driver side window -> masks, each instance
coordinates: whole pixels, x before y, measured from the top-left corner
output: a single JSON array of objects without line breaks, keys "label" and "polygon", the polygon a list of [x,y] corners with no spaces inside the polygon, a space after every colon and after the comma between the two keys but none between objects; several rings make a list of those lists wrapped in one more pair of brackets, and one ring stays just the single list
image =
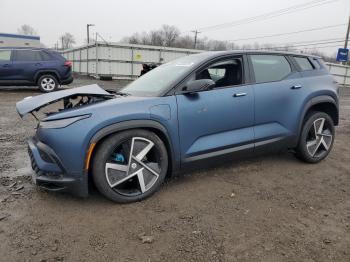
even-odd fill
[{"label": "driver side window", "polygon": [[242,58],[233,58],[217,62],[200,71],[196,73],[195,80],[206,79],[212,79],[215,83],[215,88],[219,88],[223,87],[239,85],[243,84],[243,67]]}]

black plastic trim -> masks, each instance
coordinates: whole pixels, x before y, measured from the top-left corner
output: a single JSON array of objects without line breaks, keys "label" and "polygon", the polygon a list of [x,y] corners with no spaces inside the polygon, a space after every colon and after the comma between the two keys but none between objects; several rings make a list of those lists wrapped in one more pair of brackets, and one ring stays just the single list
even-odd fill
[{"label": "black plastic trim", "polygon": [[[333,96],[327,95],[320,95],[322,96],[317,96],[309,100],[306,104],[303,111],[301,119],[300,119],[298,135],[297,137],[299,138],[301,131],[304,119],[306,115],[306,114],[311,107],[322,103],[330,103],[334,105],[336,107],[338,115],[337,118],[339,122],[339,106],[337,100],[332,97]],[[334,124],[337,125],[337,123]]]}]

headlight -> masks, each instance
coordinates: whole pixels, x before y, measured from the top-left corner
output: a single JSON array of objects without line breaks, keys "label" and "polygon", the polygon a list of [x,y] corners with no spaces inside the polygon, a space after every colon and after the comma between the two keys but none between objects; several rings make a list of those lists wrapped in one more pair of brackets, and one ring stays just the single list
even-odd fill
[{"label": "headlight", "polygon": [[92,115],[83,115],[81,116],[73,117],[61,119],[55,120],[46,121],[42,121],[39,123],[39,127],[42,128],[63,128],[68,126],[76,122],[86,118],[88,118]]}]

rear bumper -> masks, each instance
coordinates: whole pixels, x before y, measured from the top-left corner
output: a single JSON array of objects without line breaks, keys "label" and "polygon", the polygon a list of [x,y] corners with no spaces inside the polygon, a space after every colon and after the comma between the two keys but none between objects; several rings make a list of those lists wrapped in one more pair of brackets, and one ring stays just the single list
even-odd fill
[{"label": "rear bumper", "polygon": [[74,80],[72,75],[66,79],[61,80],[60,83],[62,85],[67,85],[73,82],[73,80]]},{"label": "rear bumper", "polygon": [[81,197],[87,197],[88,193],[88,183],[87,174],[83,174],[82,176],[74,176],[69,174],[65,169],[56,153],[50,147],[34,138],[33,138],[28,141],[28,150],[31,162],[32,168],[35,171],[32,175],[33,182],[38,186],[47,190],[52,191],[61,191],[68,192],[74,195]]}]

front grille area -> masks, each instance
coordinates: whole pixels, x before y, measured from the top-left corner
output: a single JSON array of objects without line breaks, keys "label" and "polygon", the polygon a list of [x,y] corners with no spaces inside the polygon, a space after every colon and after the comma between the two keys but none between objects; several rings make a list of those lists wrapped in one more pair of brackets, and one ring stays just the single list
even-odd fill
[{"label": "front grille area", "polygon": [[54,163],[54,162],[50,156],[45,152],[41,150],[38,148],[39,153],[41,158],[46,162],[50,163]]},{"label": "front grille area", "polygon": [[32,152],[28,146],[28,152],[30,157],[32,169],[34,170],[36,174],[40,176],[40,175],[44,175],[43,174],[42,170],[41,172],[37,165],[35,161],[35,159],[32,153]]},{"label": "front grille area", "polygon": [[[39,169],[39,168],[36,162],[32,152],[28,146],[28,152],[30,157],[31,163],[32,168],[37,175],[38,176],[44,176],[48,178],[58,179],[62,178],[62,175],[64,175],[60,172],[45,172]],[[45,162],[54,163],[50,157],[50,161],[46,161],[46,159],[42,158]],[[44,154],[48,157],[46,153]],[[41,153],[40,156],[42,157]],[[40,154],[40,151],[39,152]]]}]

